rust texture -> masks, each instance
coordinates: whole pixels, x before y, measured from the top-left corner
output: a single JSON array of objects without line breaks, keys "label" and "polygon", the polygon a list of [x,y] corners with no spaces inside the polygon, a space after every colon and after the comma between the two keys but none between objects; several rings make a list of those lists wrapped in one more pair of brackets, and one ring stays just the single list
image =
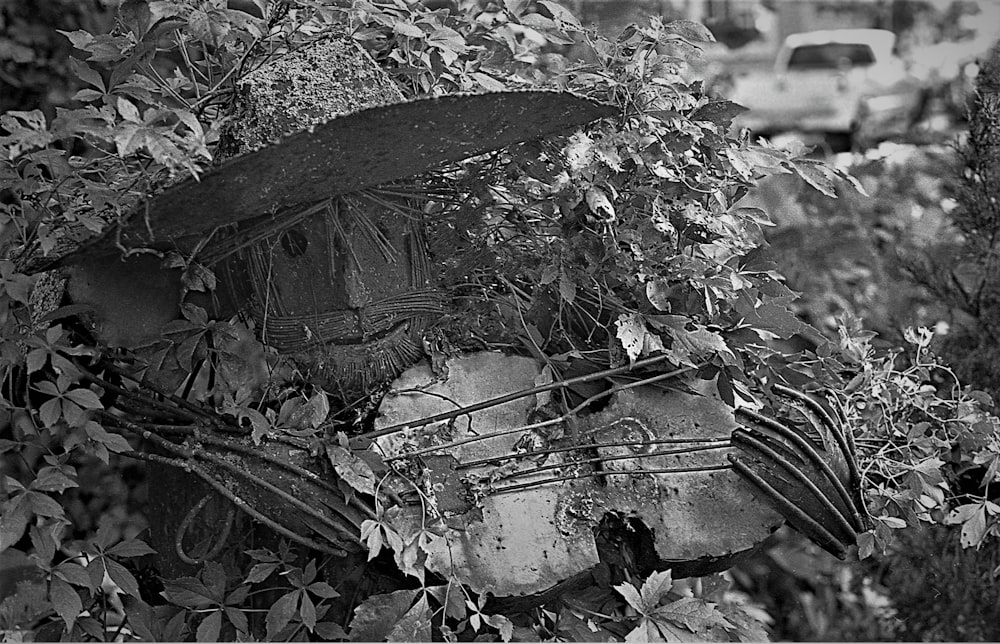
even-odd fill
[{"label": "rust texture", "polygon": [[264,65],[243,77],[237,85],[237,94],[232,112],[233,116],[220,144],[219,157],[224,158],[261,149],[285,136],[327,121],[334,117],[369,107],[403,101],[403,94],[387,75],[354,40],[341,30],[328,37],[285,55],[277,63]]}]

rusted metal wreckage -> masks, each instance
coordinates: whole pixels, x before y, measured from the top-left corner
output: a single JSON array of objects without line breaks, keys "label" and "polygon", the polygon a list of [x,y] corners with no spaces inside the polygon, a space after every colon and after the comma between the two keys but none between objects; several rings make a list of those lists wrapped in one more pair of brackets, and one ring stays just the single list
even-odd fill
[{"label": "rusted metal wreckage", "polygon": [[[427,569],[498,597],[542,596],[588,576],[604,559],[624,556],[639,570],[672,568],[676,577],[726,569],[786,521],[841,558],[867,524],[851,437],[834,408],[805,394],[775,385],[774,418],[748,408],[733,409],[712,395],[695,393],[656,356],[626,367],[595,369],[556,382],[542,378],[543,364],[534,358],[488,350],[455,355],[434,366],[425,357],[423,331],[449,310],[427,249],[420,203],[398,186],[422,182],[431,195],[444,175],[425,174],[437,166],[583,125],[614,114],[615,109],[565,92],[522,91],[408,101],[364,51],[342,34],[327,37],[264,66],[241,81],[242,96],[223,149],[230,158],[199,180],[179,183],[150,198],[113,230],[59,260],[71,299],[92,309],[89,324],[102,344],[127,347],[137,359],[89,377],[133,400],[103,420],[154,444],[148,459],[179,469],[154,473],[216,492],[219,522],[230,525],[234,505],[255,520],[309,548],[336,554],[362,552],[361,523],[376,516],[399,527],[437,524],[425,543]],[[178,249],[214,269],[221,282],[216,299],[200,301],[220,318],[244,311],[261,340],[289,357],[314,385],[377,405],[374,424],[355,431],[348,444],[330,444],[342,459],[361,458],[383,477],[367,493],[345,495],[330,459],[315,458],[315,445],[293,436],[272,436],[259,445],[221,416],[174,394],[188,373],[151,360],[163,326],[176,318],[181,300],[179,269],[166,270],[148,253],[121,258],[121,248]],[[189,564],[216,555],[218,548],[194,556],[186,551],[205,500],[201,492],[181,502],[174,496],[151,511],[155,546]],[[560,413],[542,413],[549,395],[559,389],[579,404]]]}]

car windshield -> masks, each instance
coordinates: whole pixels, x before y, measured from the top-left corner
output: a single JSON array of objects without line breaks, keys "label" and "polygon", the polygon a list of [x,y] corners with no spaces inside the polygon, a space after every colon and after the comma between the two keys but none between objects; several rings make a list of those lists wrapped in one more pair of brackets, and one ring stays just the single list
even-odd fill
[{"label": "car windshield", "polygon": [[830,43],[819,45],[808,45],[797,47],[792,51],[788,64],[788,69],[836,69],[844,67],[850,67],[870,65],[874,63],[874,56],[870,46],[863,44],[841,43]]}]

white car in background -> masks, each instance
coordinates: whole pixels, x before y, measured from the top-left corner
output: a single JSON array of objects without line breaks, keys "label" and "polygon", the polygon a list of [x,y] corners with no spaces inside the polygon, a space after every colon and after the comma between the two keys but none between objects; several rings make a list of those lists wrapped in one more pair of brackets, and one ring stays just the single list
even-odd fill
[{"label": "white car in background", "polygon": [[735,78],[729,99],[749,109],[733,122],[738,127],[747,127],[756,135],[767,136],[784,132],[822,134],[834,151],[848,149],[860,141],[873,142],[905,133],[921,115],[925,106],[926,93],[920,80],[909,72],[904,61],[894,54],[895,33],[878,29],[837,29],[790,34],[778,52],[772,72],[749,72]]}]

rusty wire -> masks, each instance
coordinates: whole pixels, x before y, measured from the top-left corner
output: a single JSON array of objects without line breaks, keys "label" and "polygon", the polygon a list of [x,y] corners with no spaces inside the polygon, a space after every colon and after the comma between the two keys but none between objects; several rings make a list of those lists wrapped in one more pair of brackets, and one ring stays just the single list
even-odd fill
[{"label": "rusty wire", "polygon": [[[486,496],[506,494],[561,482],[604,477],[696,474],[724,470],[734,471],[761,491],[791,523],[838,557],[866,525],[857,504],[857,470],[852,442],[830,412],[811,397],[783,386],[773,387],[787,408],[796,409],[812,423],[828,430],[848,467],[846,486],[808,437],[776,420],[749,409],[736,409],[736,415],[751,426],[729,429],[730,437],[673,437],[640,440],[592,441],[505,454],[456,463],[454,470],[469,470],[566,454],[567,459],[553,462],[538,461],[535,466],[476,478],[474,473],[468,480]],[[105,410],[97,413],[109,424],[150,441],[169,456],[134,452],[130,455],[190,471],[238,509],[279,534],[312,549],[338,556],[364,545],[360,537],[361,522],[377,517],[372,506],[355,495],[343,501],[343,492],[316,472],[224,437],[228,434],[246,435],[248,431],[198,405],[142,383],[139,391],[117,385],[80,367],[86,379],[168,418],[168,422],[133,421]],[[524,397],[602,379],[611,380],[665,361],[660,355],[637,363],[536,386],[413,421],[375,430],[353,437],[352,448],[369,447],[377,437],[449,420]],[[688,367],[614,385],[590,397],[556,418],[385,457],[387,463],[452,450],[462,445],[567,422],[593,402],[617,392],[674,378],[692,368]],[[307,537],[254,507],[216,475],[221,471],[280,500],[285,505],[318,522],[326,542]],[[333,515],[319,512],[274,483],[211,452],[207,448],[259,461],[284,470],[328,493],[323,501]],[[616,462],[631,462],[721,449],[731,449],[723,463],[692,466],[617,468],[604,466]],[[751,456],[778,467],[819,505],[820,514],[804,512],[789,495],[771,484],[765,472],[756,470],[743,456]],[[184,536],[207,501],[203,499],[190,509],[177,531],[175,545],[181,560],[200,561],[183,550]],[[674,446],[638,454],[599,454],[594,450],[659,446]],[[406,504],[405,496],[380,485],[382,503]],[[221,536],[207,551],[214,555],[226,540]],[[814,482],[802,467],[805,463],[821,476]],[[107,371],[132,379],[125,370],[114,366]],[[578,437],[591,438],[596,429]],[[305,445],[289,437],[298,449]],[[537,479],[542,472],[555,474]]]},{"label": "rusty wire", "polygon": [[221,553],[225,546],[235,519],[235,505],[228,504],[227,511],[222,530],[216,537],[212,546],[201,556],[197,558],[192,557],[184,550],[183,543],[184,538],[191,525],[196,517],[212,498],[212,494],[207,494],[194,505],[184,517],[175,534],[174,547],[178,558],[185,563],[196,566],[213,559]]}]

